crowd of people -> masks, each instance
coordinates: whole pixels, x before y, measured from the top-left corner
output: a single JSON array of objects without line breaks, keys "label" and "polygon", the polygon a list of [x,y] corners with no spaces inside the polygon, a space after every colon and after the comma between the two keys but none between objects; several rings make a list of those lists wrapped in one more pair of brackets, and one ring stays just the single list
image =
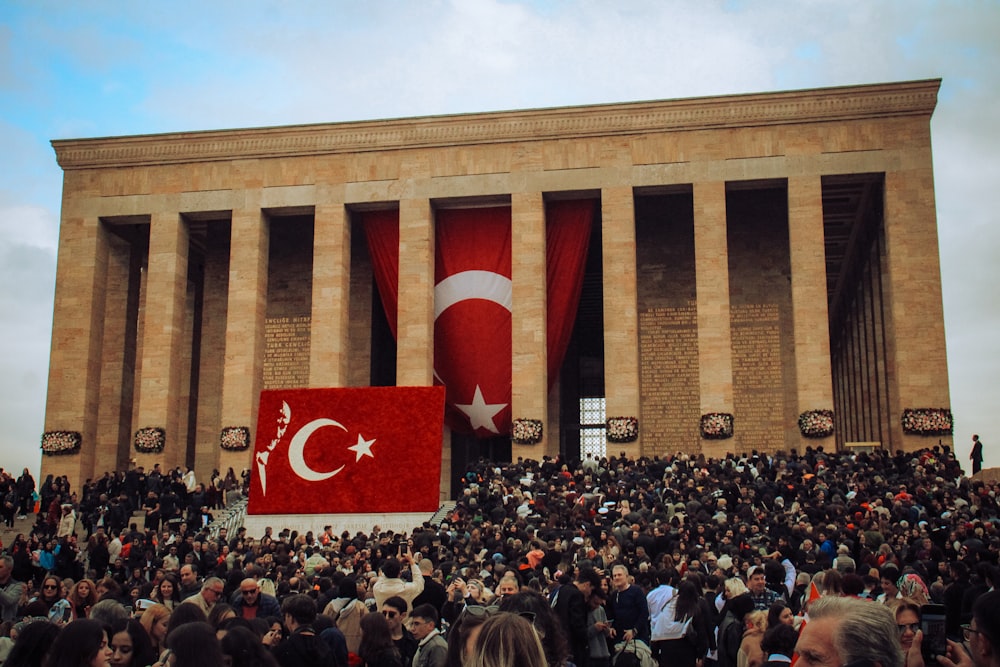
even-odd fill
[{"label": "crowd of people", "polygon": [[[231,470],[200,484],[192,471],[130,470],[90,480],[76,493],[64,478],[46,479],[36,491],[27,470],[19,479],[0,472],[0,497],[11,497],[15,515],[37,514],[31,534],[18,534],[0,556],[0,656],[5,666],[115,665],[125,667],[204,665],[370,665],[380,667],[564,667],[776,667],[795,658],[805,667],[928,667],[1000,667],[1000,594],[993,589],[1000,575],[1000,484],[967,476],[948,447],[938,446],[915,452],[830,453],[819,447],[788,453],[751,453],[718,459],[684,455],[503,462],[479,461],[464,472],[456,506],[439,526],[425,523],[401,535],[378,527],[351,535],[328,525],[319,535],[282,526],[257,537],[213,525],[213,513],[246,488],[248,478]],[[940,644],[925,639],[929,605],[942,605],[944,621]]]}]

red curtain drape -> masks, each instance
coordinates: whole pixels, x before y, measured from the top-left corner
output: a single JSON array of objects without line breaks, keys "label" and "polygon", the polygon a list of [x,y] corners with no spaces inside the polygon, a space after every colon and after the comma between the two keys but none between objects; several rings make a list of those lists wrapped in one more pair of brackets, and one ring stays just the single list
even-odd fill
[{"label": "red curtain drape", "polygon": [[581,294],[595,204],[594,200],[553,201],[546,205],[547,269],[547,354],[548,385],[550,389],[557,377],[571,336]]},{"label": "red curtain drape", "polygon": [[369,211],[362,214],[362,223],[371,257],[376,284],[393,337],[397,338],[399,231],[399,210]]}]

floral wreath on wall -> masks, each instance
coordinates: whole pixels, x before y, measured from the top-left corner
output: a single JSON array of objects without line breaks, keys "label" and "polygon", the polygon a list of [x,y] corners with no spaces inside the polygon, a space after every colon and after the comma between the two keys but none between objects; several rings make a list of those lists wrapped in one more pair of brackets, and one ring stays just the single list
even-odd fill
[{"label": "floral wreath on wall", "polygon": [[606,437],[607,441],[617,443],[627,443],[637,441],[639,425],[636,417],[631,417],[622,416],[608,418],[606,422]]},{"label": "floral wreath on wall", "polygon": [[541,420],[520,418],[513,420],[512,431],[512,442],[516,444],[525,445],[532,445],[541,442],[543,435],[543,424]]},{"label": "floral wreath on wall", "polygon": [[41,440],[41,448],[44,454],[52,456],[74,454],[80,450],[82,439],[80,432],[72,431],[51,431],[43,433]]},{"label": "floral wreath on wall", "polygon": [[222,428],[220,435],[220,445],[221,449],[229,451],[242,451],[248,449],[250,445],[250,431],[248,427],[242,426],[232,426]]},{"label": "floral wreath on wall", "polygon": [[147,427],[138,429],[134,436],[133,444],[136,451],[144,453],[157,453],[162,452],[165,446],[165,429],[158,427]]},{"label": "floral wreath on wall", "polygon": [[701,416],[700,423],[700,433],[702,438],[707,439],[725,439],[733,437],[734,431],[734,419],[732,414],[728,413],[708,413]]},{"label": "floral wreath on wall", "polygon": [[908,408],[903,410],[901,420],[904,433],[929,436],[944,436],[953,434],[953,417],[951,411],[946,408],[924,408],[914,409]]},{"label": "floral wreath on wall", "polygon": [[801,413],[798,419],[798,425],[801,435],[808,438],[823,438],[828,437],[834,434],[834,411],[822,409],[820,410],[811,410]]}]

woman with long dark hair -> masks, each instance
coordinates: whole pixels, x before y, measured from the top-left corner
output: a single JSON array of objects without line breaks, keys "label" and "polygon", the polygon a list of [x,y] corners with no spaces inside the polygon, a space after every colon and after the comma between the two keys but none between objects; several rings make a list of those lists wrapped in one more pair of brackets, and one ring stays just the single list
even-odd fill
[{"label": "woman with long dark hair", "polygon": [[112,667],[146,667],[156,661],[158,656],[144,628],[139,621],[133,618],[126,618],[118,620],[111,624],[109,635],[112,654],[110,661]]},{"label": "woman with long dark hair", "polygon": [[362,638],[359,649],[359,654],[364,662],[365,667],[403,667],[402,658],[392,639],[388,623],[382,614],[373,613],[364,615],[361,620]]},{"label": "woman with long dark hair", "polygon": [[59,633],[44,663],[45,667],[109,667],[112,654],[109,644],[107,633],[101,623],[90,619],[80,619],[65,626]]}]

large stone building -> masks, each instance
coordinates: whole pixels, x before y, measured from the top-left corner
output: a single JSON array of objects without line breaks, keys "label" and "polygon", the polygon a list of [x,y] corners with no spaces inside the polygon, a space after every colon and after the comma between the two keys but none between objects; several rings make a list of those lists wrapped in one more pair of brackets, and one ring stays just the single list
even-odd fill
[{"label": "large stone building", "polygon": [[[445,431],[443,480],[472,456],[578,455],[596,435],[603,444],[605,416],[637,416],[638,439],[607,445],[611,453],[732,452],[865,442],[903,450],[939,442],[902,427],[903,410],[931,408],[950,420],[930,133],[939,80],[773,93],[316,125],[53,141],[65,178],[45,431],[78,431],[83,446],[74,455],[43,457],[43,473],[67,474],[74,482],[129,463],[193,466],[201,478],[215,468],[248,468],[252,452],[220,449],[221,429],[254,425],[261,388],[431,384],[433,380],[435,220],[446,208],[508,207],[512,231],[512,416],[542,420],[545,434],[537,444],[519,446],[502,437],[480,442]],[[592,200],[594,217],[580,302],[567,352],[556,377],[546,377],[546,203],[561,200]],[[398,214],[398,340],[386,324],[362,224],[372,210]],[[800,414],[823,410],[834,411],[834,435],[808,440],[799,429]],[[145,427],[163,427],[167,446],[160,454],[136,452],[133,434]],[[703,438],[702,415],[733,415],[732,438]]]}]

